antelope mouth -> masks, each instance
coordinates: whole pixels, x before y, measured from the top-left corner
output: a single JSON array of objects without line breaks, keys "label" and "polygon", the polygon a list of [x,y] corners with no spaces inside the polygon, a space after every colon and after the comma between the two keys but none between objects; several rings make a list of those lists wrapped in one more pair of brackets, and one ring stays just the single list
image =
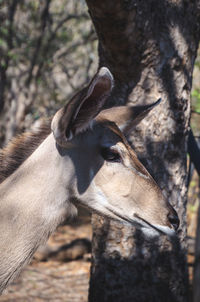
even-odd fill
[{"label": "antelope mouth", "polygon": [[157,232],[155,233],[159,233],[167,235],[171,237],[177,236],[176,235],[176,233],[174,229],[169,227],[169,226],[160,225],[154,224],[149,223],[148,221],[136,214],[134,214],[134,216],[137,220],[140,225],[144,230],[144,232],[151,230]]},{"label": "antelope mouth", "polygon": [[130,225],[130,224],[138,228],[142,229],[142,231],[152,237],[161,234],[159,233],[164,234],[169,236],[172,237],[176,236],[176,232],[171,228],[168,226],[158,225],[149,223],[148,221],[136,214],[132,215],[134,216],[134,219],[131,219],[125,216],[121,215],[114,210],[110,208],[106,207],[108,211],[112,213],[116,218],[116,220],[120,220],[120,221]]}]

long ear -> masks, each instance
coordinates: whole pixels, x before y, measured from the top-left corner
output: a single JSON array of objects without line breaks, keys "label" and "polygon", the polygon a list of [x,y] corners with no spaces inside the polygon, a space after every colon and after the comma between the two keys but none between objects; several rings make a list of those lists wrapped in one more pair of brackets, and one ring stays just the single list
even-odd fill
[{"label": "long ear", "polygon": [[97,116],[96,120],[108,120],[116,123],[117,125],[124,134],[127,135],[131,132],[132,128],[138,124],[151,110],[161,102],[161,98],[154,103],[149,105],[137,106],[129,107],[131,106],[119,106],[104,110]]},{"label": "long ear", "polygon": [[73,138],[77,134],[89,128],[91,122],[98,114],[101,110],[106,100],[110,94],[114,83],[112,74],[110,72],[106,67],[102,67],[92,80],[89,85],[73,97],[70,102],[58,111],[55,115],[52,121],[51,126],[54,136],[58,144],[63,145],[65,144],[65,142]]}]

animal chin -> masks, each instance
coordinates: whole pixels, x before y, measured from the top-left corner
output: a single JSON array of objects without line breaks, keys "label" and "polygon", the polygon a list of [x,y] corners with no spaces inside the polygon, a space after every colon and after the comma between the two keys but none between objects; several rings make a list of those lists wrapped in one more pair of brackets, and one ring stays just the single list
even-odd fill
[{"label": "animal chin", "polygon": [[145,234],[149,237],[153,237],[158,236],[161,234],[165,234],[171,237],[173,237],[176,235],[175,231],[167,226],[152,224],[147,221],[136,214],[133,215],[134,218],[132,219],[119,213],[110,207],[104,206],[107,211],[106,212],[108,213],[104,213],[98,209],[90,208],[91,211],[105,217],[109,217],[110,218],[121,222],[122,223],[130,226],[131,225],[142,230],[144,234]]},{"label": "animal chin", "polygon": [[134,215],[135,218],[133,219],[129,219],[128,217],[121,215],[112,209],[108,208],[107,209],[110,213],[110,217],[115,219],[125,224],[130,226],[131,225],[142,230],[142,232],[150,238],[156,237],[160,235],[160,234],[164,234],[170,236],[170,237],[174,237],[176,234],[174,230],[169,228],[168,226],[163,226],[159,225],[151,224],[144,219],[138,216],[139,215]]},{"label": "animal chin", "polygon": [[160,225],[154,224],[152,224],[147,221],[139,216],[140,215],[135,214],[134,216],[135,216],[139,223],[140,220],[141,227],[143,232],[148,235],[151,236],[155,236],[160,234],[164,234],[169,236],[172,237],[176,236],[176,232],[172,229],[167,226]]},{"label": "animal chin", "polygon": [[167,227],[169,226],[154,225],[153,225],[159,232],[167,235],[171,237],[172,237],[176,236],[176,232],[171,228]]}]

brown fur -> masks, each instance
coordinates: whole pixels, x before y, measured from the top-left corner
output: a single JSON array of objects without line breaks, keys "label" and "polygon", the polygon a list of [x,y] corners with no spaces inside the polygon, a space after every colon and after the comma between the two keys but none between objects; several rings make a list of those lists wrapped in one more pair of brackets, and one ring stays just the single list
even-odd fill
[{"label": "brown fur", "polygon": [[35,150],[50,133],[51,132],[50,125],[50,119],[43,122],[43,123],[39,129],[19,135],[12,140],[6,147],[1,150],[0,151],[0,184],[17,169]]}]

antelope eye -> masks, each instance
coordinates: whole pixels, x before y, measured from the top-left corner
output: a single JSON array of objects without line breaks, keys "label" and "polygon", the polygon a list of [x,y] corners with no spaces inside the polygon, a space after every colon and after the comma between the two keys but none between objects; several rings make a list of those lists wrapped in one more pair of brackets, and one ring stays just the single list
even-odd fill
[{"label": "antelope eye", "polygon": [[101,154],[103,158],[107,161],[112,162],[121,162],[121,157],[119,153],[114,150],[113,150],[109,148],[102,148],[101,150]]}]

